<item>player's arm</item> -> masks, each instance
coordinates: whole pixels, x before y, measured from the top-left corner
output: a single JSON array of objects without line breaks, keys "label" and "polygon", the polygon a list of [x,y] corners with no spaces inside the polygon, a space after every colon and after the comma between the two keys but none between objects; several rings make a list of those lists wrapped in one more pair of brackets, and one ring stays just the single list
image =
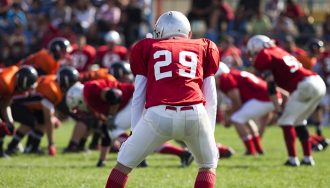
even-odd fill
[{"label": "player's arm", "polygon": [[14,121],[12,115],[10,106],[11,100],[11,98],[9,97],[5,97],[0,100],[0,106],[1,116],[3,121],[10,125],[13,125]]},{"label": "player's arm", "polygon": [[205,102],[205,106],[209,119],[214,131],[216,122],[217,102],[217,97],[215,77],[213,76],[207,76],[203,81],[203,86],[202,91],[204,95],[206,103]]},{"label": "player's arm", "polygon": [[46,132],[48,140],[48,144],[50,145],[54,144],[53,131],[52,117],[53,117],[55,112],[55,108],[53,104],[47,99],[45,99],[45,98],[41,100],[43,116],[44,120],[44,124],[46,129]]},{"label": "player's arm", "polygon": [[236,88],[231,90],[226,93],[227,97],[231,100],[232,104],[231,107],[231,111],[234,112],[241,108],[242,102],[240,96],[239,89]]},{"label": "player's arm", "polygon": [[279,102],[277,95],[277,87],[275,82],[274,77],[271,71],[264,71],[263,74],[262,73],[264,79],[266,80],[267,84],[267,88],[269,97],[273,104],[275,109],[275,111],[277,114],[281,114],[282,110],[282,108]]},{"label": "player's arm", "polygon": [[146,91],[147,79],[145,76],[141,75],[137,75],[135,78],[135,84],[134,82],[135,88],[133,95],[131,113],[132,114],[131,121],[131,130],[133,131],[135,127],[139,121],[142,116],[144,110],[146,97]]}]

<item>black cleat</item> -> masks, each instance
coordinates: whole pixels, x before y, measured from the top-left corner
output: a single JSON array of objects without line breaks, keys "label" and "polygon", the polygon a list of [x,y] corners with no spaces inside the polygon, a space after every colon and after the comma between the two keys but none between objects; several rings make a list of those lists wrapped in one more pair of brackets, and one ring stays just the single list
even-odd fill
[{"label": "black cleat", "polygon": [[187,167],[193,162],[194,158],[192,154],[188,151],[184,151],[180,156],[181,162],[181,167]]},{"label": "black cleat", "polygon": [[313,144],[312,146],[312,150],[316,152],[322,151],[324,149],[322,144],[318,144],[320,143],[316,144]]},{"label": "black cleat", "polygon": [[103,160],[99,160],[96,166],[99,167],[105,167],[106,166],[106,162]]},{"label": "black cleat", "polygon": [[308,161],[302,160],[301,163],[301,165],[308,166],[314,166],[315,165],[315,161],[314,160],[310,160]]},{"label": "black cleat", "polygon": [[287,160],[284,164],[286,166],[292,167],[296,167],[300,166],[299,162],[297,163],[298,162],[293,163],[289,161],[291,160]]},{"label": "black cleat", "polygon": [[330,144],[330,140],[329,139],[325,139],[321,141],[321,145],[323,146],[323,150],[325,150],[328,146]]},{"label": "black cleat", "polygon": [[148,165],[145,159],[136,167],[140,168],[144,168],[149,166]]}]

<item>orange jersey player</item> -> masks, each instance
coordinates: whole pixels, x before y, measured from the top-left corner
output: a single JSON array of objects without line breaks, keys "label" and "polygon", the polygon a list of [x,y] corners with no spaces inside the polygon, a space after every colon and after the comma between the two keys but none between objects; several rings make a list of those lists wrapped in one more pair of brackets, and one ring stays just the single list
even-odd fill
[{"label": "orange jersey player", "polygon": [[[0,135],[1,133],[1,129],[6,128],[13,128],[13,119],[11,113],[10,105],[12,97],[16,94],[26,91],[35,86],[36,81],[37,77],[37,71],[33,67],[29,66],[24,66],[20,68],[16,66],[11,66],[6,68],[0,69],[0,126]],[[5,134],[9,134],[13,133],[7,130]]]},{"label": "orange jersey player", "polygon": [[48,142],[48,149],[49,155],[53,156],[56,155],[56,149],[54,145],[53,131],[53,127],[60,123],[54,114],[57,108],[63,99],[64,94],[71,85],[78,81],[79,75],[78,71],[72,67],[62,67],[57,73],[56,75],[44,75],[38,79],[38,85],[35,90],[35,93],[28,96],[14,99],[13,106],[16,110],[16,114],[20,115],[22,126],[16,131],[15,138],[9,144],[6,153],[10,155],[14,153],[15,149],[20,141],[26,134],[32,130],[33,134],[30,135],[28,145],[25,152],[28,153],[32,153],[39,152],[39,145],[44,132],[47,132]]},{"label": "orange jersey player", "polygon": [[34,54],[31,55],[27,57],[27,58],[20,61],[19,64],[24,64],[31,65],[36,68],[39,74],[39,75],[56,74],[60,66],[60,62],[66,58],[69,52],[71,52],[72,48],[70,43],[67,39],[60,37],[56,38],[54,38],[49,44],[49,48],[47,49],[42,49]]}]

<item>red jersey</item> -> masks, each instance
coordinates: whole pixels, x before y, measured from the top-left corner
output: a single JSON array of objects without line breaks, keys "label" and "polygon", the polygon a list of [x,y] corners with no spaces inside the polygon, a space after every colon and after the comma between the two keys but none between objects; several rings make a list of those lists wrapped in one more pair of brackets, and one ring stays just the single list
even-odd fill
[{"label": "red jersey", "polygon": [[88,71],[89,66],[93,64],[96,57],[96,51],[94,47],[89,45],[86,45],[82,48],[84,49],[79,50],[78,46],[76,44],[74,45],[73,46],[73,50],[71,53],[71,60],[70,65],[74,67],[80,72],[84,71]]},{"label": "red jersey", "polygon": [[123,46],[115,46],[111,51],[108,47],[108,46],[105,45],[98,48],[97,57],[101,67],[108,68],[115,62],[118,61],[127,60],[127,56],[128,52],[127,48]]},{"label": "red jersey", "polygon": [[270,101],[267,88],[267,84],[265,81],[251,73],[244,71],[240,71],[235,69],[231,69],[229,73],[223,74],[220,75],[218,79],[219,81],[219,87],[222,92],[227,93],[232,90],[234,89],[238,89],[240,94],[240,96],[242,103],[244,103],[252,99],[256,99],[262,101]]},{"label": "red jersey", "polygon": [[254,63],[254,67],[259,71],[264,71],[268,70],[272,72],[276,83],[278,86],[286,90],[291,93],[297,88],[298,83],[306,77],[311,75],[315,75],[317,74],[302,67],[301,63],[293,56],[281,48],[274,46],[275,47],[262,49],[257,55]]},{"label": "red jersey", "polygon": [[131,68],[134,75],[142,75],[147,77],[146,100],[145,108],[158,105],[172,105],[176,106],[183,105],[189,105],[201,103],[204,103],[205,101],[202,91],[203,79],[209,76],[213,76],[217,72],[219,64],[219,52],[217,46],[211,41],[207,39],[153,39],[147,38],[138,42],[132,49],[130,59]]},{"label": "red jersey", "polygon": [[107,88],[117,88],[121,90],[123,95],[121,101],[119,105],[119,110],[120,110],[126,106],[132,97],[133,95],[134,89],[134,85],[131,83],[121,83],[115,80],[109,79],[98,79],[100,80],[95,80],[87,82],[84,84],[83,95],[85,100],[88,107],[95,112],[100,113],[101,113],[107,116],[108,114],[110,104],[102,100],[100,96],[101,92],[102,89]]},{"label": "red jersey", "polygon": [[55,74],[58,70],[60,65],[46,49],[43,49],[31,55],[25,59],[20,62],[20,64],[25,64],[33,66],[38,72],[38,75],[42,75]]},{"label": "red jersey", "polygon": [[15,83],[16,79],[14,79],[14,77],[16,73],[19,69],[16,65],[4,68],[1,68],[0,71],[0,98],[4,97],[8,97],[13,95],[14,93],[15,87]]}]

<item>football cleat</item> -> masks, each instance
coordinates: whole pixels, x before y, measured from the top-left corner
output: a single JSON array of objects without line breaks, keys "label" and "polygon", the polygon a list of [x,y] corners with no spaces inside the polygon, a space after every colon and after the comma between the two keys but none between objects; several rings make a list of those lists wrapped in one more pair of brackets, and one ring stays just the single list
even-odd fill
[{"label": "football cleat", "polygon": [[324,149],[322,144],[321,144],[317,143],[319,144],[313,144],[312,146],[312,150],[317,152],[318,151],[322,151]]},{"label": "football cleat", "polygon": [[300,166],[300,165],[299,161],[293,162],[292,162],[289,160],[288,160],[283,164],[286,166],[292,167],[296,167]]},{"label": "football cleat", "polygon": [[148,165],[146,161],[146,159],[145,159],[136,167],[140,168],[144,168],[149,166]]},{"label": "football cleat", "polygon": [[323,150],[325,150],[328,146],[330,144],[330,140],[325,138],[325,139],[321,141],[321,145],[323,146]]},{"label": "football cleat", "polygon": [[303,160],[301,161],[301,165],[308,166],[314,166],[315,165],[315,161],[312,159],[308,160]]},{"label": "football cleat", "polygon": [[187,167],[193,162],[194,158],[192,154],[190,154],[192,153],[188,151],[184,151],[180,156],[181,162],[181,167]]},{"label": "football cleat", "polygon": [[231,156],[235,154],[235,152],[233,148],[219,144],[217,146],[219,151],[219,155],[220,159],[226,158],[230,158]]},{"label": "football cleat", "polygon": [[105,160],[102,160],[100,159],[97,164],[96,166],[99,167],[105,167],[106,165],[106,164]]}]

